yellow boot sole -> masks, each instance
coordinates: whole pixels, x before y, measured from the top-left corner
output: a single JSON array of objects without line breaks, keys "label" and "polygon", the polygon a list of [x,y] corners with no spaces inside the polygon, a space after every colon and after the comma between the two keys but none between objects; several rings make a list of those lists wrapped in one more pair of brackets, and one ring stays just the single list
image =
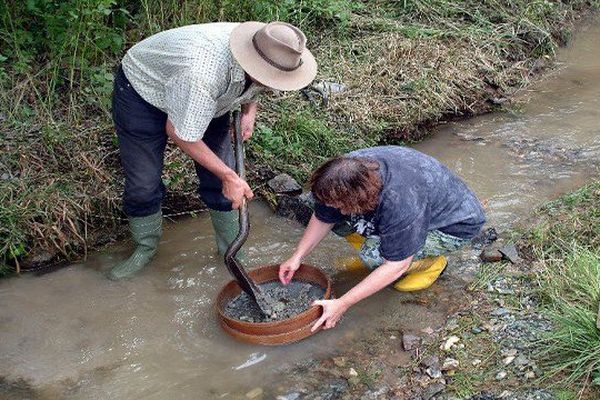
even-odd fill
[{"label": "yellow boot sole", "polygon": [[443,256],[438,256],[436,257],[428,257],[421,260],[415,261],[412,262],[408,270],[408,275],[400,279],[393,285],[396,290],[405,292],[422,290],[431,286],[439,277],[447,266],[447,259]]}]

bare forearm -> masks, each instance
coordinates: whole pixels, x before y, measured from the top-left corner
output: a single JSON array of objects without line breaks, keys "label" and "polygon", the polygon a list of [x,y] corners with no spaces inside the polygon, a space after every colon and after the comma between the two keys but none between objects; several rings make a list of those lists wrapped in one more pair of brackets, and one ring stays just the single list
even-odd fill
[{"label": "bare forearm", "polygon": [[194,142],[189,142],[181,140],[175,133],[174,127],[170,121],[167,121],[166,130],[168,135],[179,148],[187,154],[195,161],[211,172],[222,181],[233,177],[237,177],[237,174],[217,157],[207,145],[201,140]]},{"label": "bare forearm", "polygon": [[358,284],[340,298],[348,307],[353,305],[393,283],[403,275],[409,267],[412,260],[412,256],[404,260],[397,262],[393,262],[387,261],[372,272]]},{"label": "bare forearm", "polygon": [[317,219],[314,214],[313,214],[305,231],[294,253],[293,257],[294,257],[300,260],[307,256],[316,246],[329,232],[333,226],[333,224],[327,224]]},{"label": "bare forearm", "polygon": [[250,115],[255,116],[257,112],[258,108],[258,103],[256,102],[249,102],[251,103],[246,103],[241,105],[241,110],[242,114]]}]

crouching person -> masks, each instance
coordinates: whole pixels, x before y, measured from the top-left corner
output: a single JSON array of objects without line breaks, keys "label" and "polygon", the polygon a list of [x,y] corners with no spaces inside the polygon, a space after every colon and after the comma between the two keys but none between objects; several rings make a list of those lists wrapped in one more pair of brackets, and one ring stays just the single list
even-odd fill
[{"label": "crouching person", "polygon": [[346,237],[359,251],[360,260],[373,272],[338,299],[317,301],[323,308],[323,316],[313,325],[313,331],[323,325],[325,329],[332,328],[349,307],[389,285],[404,291],[419,290],[430,286],[439,276],[446,266],[445,255],[469,243],[479,232],[485,221],[484,211],[479,200],[463,181],[434,158],[408,148],[396,146],[385,146],[358,150],[329,160],[313,173],[310,183],[315,202],[314,213],[293,255],[280,266],[279,277],[283,284],[288,284],[303,260],[331,230]]}]

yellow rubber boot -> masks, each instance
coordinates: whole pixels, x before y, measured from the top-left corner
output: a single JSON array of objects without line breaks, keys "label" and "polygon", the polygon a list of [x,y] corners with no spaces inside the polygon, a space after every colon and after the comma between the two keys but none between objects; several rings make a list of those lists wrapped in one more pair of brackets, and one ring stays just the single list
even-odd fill
[{"label": "yellow rubber boot", "polygon": [[[344,269],[348,271],[353,271],[362,269],[366,268],[363,263],[358,256],[350,256],[346,257],[341,257],[336,260],[335,264],[337,268]],[[366,238],[361,235],[357,233],[353,233],[344,237],[347,241],[355,250],[359,250],[366,239]]]},{"label": "yellow rubber boot", "polygon": [[400,279],[394,284],[394,288],[399,291],[416,291],[428,288],[437,280],[446,267],[447,263],[446,257],[442,256],[435,257],[429,257],[412,262],[408,270],[406,276]]}]

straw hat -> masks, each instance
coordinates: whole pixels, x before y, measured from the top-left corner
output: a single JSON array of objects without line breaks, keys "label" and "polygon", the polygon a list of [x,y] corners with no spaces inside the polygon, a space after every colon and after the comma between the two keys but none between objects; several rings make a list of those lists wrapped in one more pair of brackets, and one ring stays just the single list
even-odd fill
[{"label": "straw hat", "polygon": [[314,57],[306,47],[306,38],[302,31],[290,24],[283,22],[271,22],[267,24],[259,22],[252,21],[241,23],[232,31],[230,39],[230,46],[233,56],[240,65],[253,79],[270,88],[283,91],[296,90],[306,87],[316,76],[317,66]]}]

